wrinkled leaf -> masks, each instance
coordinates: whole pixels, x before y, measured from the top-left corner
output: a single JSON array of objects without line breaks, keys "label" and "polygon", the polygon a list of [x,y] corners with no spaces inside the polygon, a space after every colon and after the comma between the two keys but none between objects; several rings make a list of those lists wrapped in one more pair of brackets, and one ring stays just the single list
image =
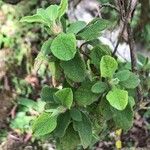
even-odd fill
[{"label": "wrinkled leaf", "polygon": [[76,121],[82,121],[82,115],[80,111],[76,108],[74,108],[70,110],[70,114],[72,119]]},{"label": "wrinkled leaf", "polygon": [[81,55],[77,54],[76,55],[73,59],[69,61],[65,61],[61,62],[61,66],[64,70],[65,75],[71,80],[75,82],[81,82],[85,79],[86,73],[86,66],[84,60],[79,56]]},{"label": "wrinkled leaf", "polygon": [[57,116],[51,116],[51,113],[45,113],[45,112],[39,116],[34,122],[32,127],[33,133],[35,136],[40,137],[38,136],[43,136],[50,133],[56,128],[57,124]]},{"label": "wrinkled leaf", "polygon": [[82,121],[79,122],[77,121],[72,122],[74,123],[74,128],[76,132],[77,130],[80,137],[81,143],[84,149],[86,148],[91,144],[92,140],[92,127],[91,122],[88,117],[84,114],[82,112]]},{"label": "wrinkled leaf", "polygon": [[96,94],[100,93],[104,93],[108,88],[108,85],[104,82],[99,81],[97,82],[93,85],[91,89],[93,93],[98,93]]},{"label": "wrinkled leaf", "polygon": [[69,110],[71,108],[73,101],[73,93],[71,88],[65,88],[61,90],[60,90],[55,93],[55,99],[64,106],[68,108]]},{"label": "wrinkled leaf", "polygon": [[76,39],[74,34],[67,34],[61,33],[63,34],[59,34],[53,41],[51,45],[51,50],[54,56],[61,60],[67,61],[73,59],[75,55],[77,50],[76,47]]},{"label": "wrinkled leaf", "polygon": [[54,102],[53,94],[54,96],[55,92],[59,91],[57,90],[59,89],[48,87],[50,86],[44,86],[42,89],[41,94],[41,98],[43,101],[50,102]]},{"label": "wrinkled leaf", "polygon": [[38,106],[37,102],[36,102],[32,100],[27,98],[19,97],[18,100],[18,104],[21,105],[22,105],[31,109],[38,110]]},{"label": "wrinkled leaf", "polygon": [[36,14],[32,16],[26,16],[21,19],[20,22],[26,22],[31,23],[36,22],[43,23],[47,25],[47,23],[40,15]]},{"label": "wrinkled leaf", "polygon": [[106,99],[109,101],[110,105],[117,109],[118,110],[124,110],[126,107],[128,103],[128,92],[127,91],[115,88],[113,89],[106,95]]},{"label": "wrinkled leaf", "polygon": [[86,82],[84,83],[79,87],[75,93],[75,94],[74,96],[76,101],[78,105],[83,106],[89,105],[98,100],[99,96],[99,95],[92,92],[91,89],[93,85],[94,84],[90,82]]},{"label": "wrinkled leaf", "polygon": [[78,133],[79,132],[74,131],[73,127],[71,126],[73,125],[69,125],[69,127],[67,129],[65,134],[63,138],[60,139],[60,143],[56,145],[60,148],[57,149],[62,150],[75,150],[77,147],[79,143],[80,145],[80,139]]},{"label": "wrinkled leaf", "polygon": [[106,29],[110,23],[109,22],[109,21],[102,19],[97,18],[95,19],[91,22],[82,30],[78,33],[78,36],[85,40],[87,40],[87,41],[95,39],[99,37],[100,36],[100,32]]},{"label": "wrinkled leaf", "polygon": [[86,25],[87,24],[83,21],[79,21],[75,22],[71,24],[70,25],[67,30],[67,33],[72,33],[76,34],[83,29]]},{"label": "wrinkled leaf", "polygon": [[113,75],[117,69],[118,67],[118,63],[117,62],[113,57],[106,55],[107,56],[103,56],[101,60],[100,65],[101,76],[104,77],[112,78],[113,76]]},{"label": "wrinkled leaf", "polygon": [[140,81],[138,77],[138,76],[131,72],[130,71],[130,75],[128,79],[122,82],[120,82],[120,86],[121,85],[126,88],[129,89],[133,89],[137,87],[139,85]]},{"label": "wrinkled leaf", "polygon": [[63,137],[65,134],[65,132],[68,127],[70,123],[71,117],[70,118],[70,114],[68,111],[64,113],[59,115],[57,121],[57,126],[54,133],[55,135],[55,136],[59,137]]},{"label": "wrinkled leaf", "polygon": [[51,53],[50,47],[52,42],[51,38],[50,40],[49,38],[48,40],[44,42],[42,46],[41,51],[44,55],[47,55]]},{"label": "wrinkled leaf", "polygon": [[121,129],[125,130],[126,131],[130,129],[133,125],[133,114],[134,116],[133,111],[129,103],[126,108],[122,111],[121,111],[114,109],[113,108],[112,112],[114,115],[113,119],[115,123],[115,127]]},{"label": "wrinkled leaf", "polygon": [[119,81],[125,81],[129,78],[130,74],[130,71],[128,70],[124,70],[117,72],[114,76],[114,77],[119,79]]},{"label": "wrinkled leaf", "polygon": [[106,55],[111,55],[111,51],[109,47],[105,45],[100,45],[100,44],[96,46],[92,49],[90,55],[92,65],[93,63],[98,69],[99,67],[99,63],[102,57]]},{"label": "wrinkled leaf", "polygon": [[45,10],[48,15],[50,20],[53,21],[55,21],[58,17],[59,10],[58,12],[59,8],[59,6],[55,5],[51,5],[47,8],[45,9],[47,10]]},{"label": "wrinkled leaf", "polygon": [[98,105],[97,109],[97,113],[105,119],[106,121],[112,119],[114,114],[112,112],[111,108],[109,107],[111,107],[108,101],[106,100],[108,99],[103,98],[99,104]]}]

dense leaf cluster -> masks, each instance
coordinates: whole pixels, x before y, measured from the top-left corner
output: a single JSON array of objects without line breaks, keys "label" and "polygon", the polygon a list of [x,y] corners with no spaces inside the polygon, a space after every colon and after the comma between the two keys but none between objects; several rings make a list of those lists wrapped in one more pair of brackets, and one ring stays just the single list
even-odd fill
[{"label": "dense leaf cluster", "polygon": [[[67,23],[63,17],[68,7],[68,0],[62,0],[60,6],[52,5],[45,9],[38,9],[35,15],[22,18],[21,22],[38,22],[44,25],[46,31],[50,34],[50,38],[44,43],[36,60],[36,67],[38,67],[41,62],[46,59],[48,61],[53,79],[55,79],[59,86],[55,87],[44,86],[41,92],[41,99],[46,102],[44,110],[34,121],[32,130],[34,135],[38,137],[50,135],[56,139],[58,149],[70,149],[72,150],[79,145],[82,145],[84,149],[97,142],[100,134],[106,127],[110,129],[122,129],[126,131],[132,127],[133,121],[133,108],[135,104],[135,89],[138,85],[140,81],[137,75],[131,72],[129,67],[124,63],[116,59],[111,56],[111,51],[109,47],[99,42],[98,38],[103,30],[104,30],[110,26],[111,22],[104,19],[96,18],[87,25],[85,22],[79,21],[72,23]],[[84,41],[84,44],[80,47],[78,47],[77,41]],[[87,49],[83,49],[85,43]]]}]

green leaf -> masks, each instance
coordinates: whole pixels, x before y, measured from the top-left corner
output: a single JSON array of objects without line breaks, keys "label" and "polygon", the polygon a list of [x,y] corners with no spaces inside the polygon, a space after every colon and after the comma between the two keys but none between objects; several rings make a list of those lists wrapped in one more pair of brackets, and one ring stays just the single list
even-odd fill
[{"label": "green leaf", "polygon": [[95,39],[99,37],[101,31],[105,30],[108,26],[110,24],[109,21],[102,19],[97,18],[95,19],[91,22],[82,30],[78,33],[78,36],[85,40],[87,40],[87,41]]},{"label": "green leaf", "polygon": [[59,89],[48,87],[50,86],[44,86],[42,89],[41,93],[40,97],[41,95],[41,100],[48,102],[54,102],[54,100],[53,96],[58,90]]},{"label": "green leaf", "polygon": [[51,53],[51,49],[50,48],[52,41],[52,39],[48,39],[48,40],[44,42],[42,46],[41,51],[44,55],[47,55]]},{"label": "green leaf", "polygon": [[45,25],[50,27],[58,17],[59,15],[59,11],[60,7],[56,5],[53,5],[49,6],[49,7],[45,9],[41,8],[37,9],[37,13],[35,15],[31,16],[27,16],[22,18],[21,21],[22,22],[27,22],[31,23],[33,22],[37,22],[45,24]]},{"label": "green leaf", "polygon": [[82,121],[82,115],[80,111],[76,108],[74,108],[70,110],[70,114],[72,119],[76,121]]},{"label": "green leaf", "polygon": [[74,123],[74,127],[75,131],[78,131],[80,137],[81,143],[84,149],[86,148],[91,144],[92,140],[92,127],[91,122],[88,117],[84,114],[82,112],[82,121],[79,122],[77,121],[72,122]]},{"label": "green leaf", "polygon": [[126,108],[122,111],[119,111],[115,109],[112,110],[112,112],[114,115],[113,119],[115,123],[115,127],[119,129],[121,128],[122,129],[126,131],[130,129],[133,125],[133,120],[134,116],[133,111],[129,103]]},{"label": "green leaf", "polygon": [[99,93],[103,93],[108,89],[108,85],[104,82],[99,81],[93,85],[91,89],[91,90],[93,93],[97,93],[98,94]]},{"label": "green leaf", "polygon": [[92,65],[93,63],[98,69],[99,67],[99,63],[102,57],[106,55],[111,55],[111,51],[109,47],[105,45],[100,45],[100,44],[96,46],[92,49],[90,55]]},{"label": "green leaf", "polygon": [[106,55],[107,56],[103,56],[100,63],[101,76],[106,78],[107,77],[112,78],[113,76],[113,75],[117,69],[118,67],[118,63],[117,62],[113,57]]},{"label": "green leaf", "polygon": [[59,10],[59,6],[55,5],[51,5],[47,8],[45,9],[47,10],[45,10],[48,15],[48,16],[51,21],[55,21],[58,17]]},{"label": "green leaf", "polygon": [[115,128],[117,129],[121,129],[120,128],[126,131],[130,129],[133,125],[133,111],[130,103],[130,99],[129,102],[127,106],[124,110],[121,111],[114,108],[110,106],[107,100],[106,99],[102,99],[99,105],[98,106],[97,110],[101,117],[102,115],[104,119],[104,120],[109,121],[107,120],[113,119],[115,124]]},{"label": "green leaf", "polygon": [[53,103],[49,102],[51,103],[47,102],[44,108],[45,110],[45,112],[52,112],[59,108],[61,106],[57,103]]},{"label": "green leaf", "polygon": [[45,113],[45,112],[41,114],[34,122],[32,127],[33,133],[36,137],[43,136],[50,133],[56,128],[57,124],[57,116],[51,116],[51,113]]},{"label": "green leaf", "polygon": [[140,81],[138,77],[138,76],[131,72],[130,71],[130,75],[128,79],[124,81],[120,82],[120,85],[128,89],[134,89],[139,85]]},{"label": "green leaf", "polygon": [[53,41],[51,46],[51,50],[54,56],[61,60],[67,61],[73,59],[75,55],[77,50],[76,47],[76,39],[74,34],[67,34],[61,33],[63,34],[59,34]]},{"label": "green leaf", "polygon": [[114,78],[118,78],[120,82],[121,81],[125,81],[129,78],[130,74],[130,71],[128,70],[124,70],[117,72],[114,76]]},{"label": "green leaf", "polygon": [[146,63],[146,57],[145,57],[140,53],[137,54],[138,60],[142,65],[145,65]]},{"label": "green leaf", "polygon": [[47,23],[40,15],[36,14],[32,16],[26,16],[21,19],[20,22],[26,22],[31,23],[36,22],[43,23],[47,25]]},{"label": "green leaf", "polygon": [[27,129],[30,129],[30,121],[34,119],[34,117],[32,116],[27,116],[25,112],[18,112],[20,113],[16,113],[18,114],[16,115],[14,120],[11,121],[10,127],[14,129],[19,129],[23,131],[27,131]]},{"label": "green leaf", "polygon": [[59,81],[60,78],[62,74],[61,69],[59,63],[60,62],[54,61],[50,62],[49,63],[49,67],[51,75],[52,76],[57,80]]},{"label": "green leaf", "polygon": [[46,10],[42,8],[38,8],[40,9],[37,9],[37,15],[41,16],[44,21],[48,23],[46,24],[50,24],[50,20],[49,16],[46,11]]},{"label": "green leaf", "polygon": [[135,105],[135,101],[134,98],[130,96],[129,99],[129,103],[132,109]]},{"label": "green leaf", "polygon": [[68,9],[68,0],[61,0],[61,1],[58,14],[59,18],[61,18],[65,13]]},{"label": "green leaf", "polygon": [[36,102],[32,100],[27,98],[19,97],[18,100],[18,104],[21,105],[22,105],[31,109],[38,110],[38,106],[37,102]]},{"label": "green leaf", "polygon": [[75,82],[83,82],[81,81],[85,80],[86,72],[86,66],[84,61],[79,54],[76,54],[76,55],[73,59],[69,61],[65,61],[61,62],[61,66],[63,69],[66,76],[71,80]]},{"label": "green leaf", "polygon": [[76,34],[83,29],[86,25],[87,24],[83,21],[79,21],[75,22],[71,24],[70,25],[67,30],[67,33],[72,33]]},{"label": "green leaf", "polygon": [[65,112],[66,110],[67,109],[63,106],[59,106],[58,104],[50,103],[49,106],[45,106],[48,107],[50,107],[46,109],[45,112],[50,113],[51,113],[51,117],[60,115],[60,114]]},{"label": "green leaf", "polygon": [[111,90],[106,96],[106,99],[109,101],[110,105],[119,110],[124,110],[126,107],[128,103],[128,92],[127,91],[115,88],[113,90],[112,88],[112,92]]},{"label": "green leaf", "polygon": [[103,117],[103,119],[107,121],[111,119],[112,119],[114,114],[112,112],[111,108],[109,107],[111,107],[108,101],[104,98],[102,99],[101,100],[99,104],[98,105],[96,113],[97,111],[99,115]]},{"label": "green leaf", "polygon": [[78,91],[76,91],[74,96],[76,101],[78,105],[82,106],[86,106],[89,105],[98,100],[99,96],[99,94],[96,94],[91,91],[91,89],[93,85],[93,84],[92,82],[88,82],[88,81],[84,83],[76,90]]},{"label": "green leaf", "polygon": [[55,93],[55,97],[61,104],[69,109],[71,108],[73,101],[73,93],[71,88],[65,88],[61,90],[60,90]]},{"label": "green leaf", "polygon": [[74,130],[72,126],[72,124],[70,124],[66,131],[66,132],[63,138],[60,138],[60,143],[58,144],[59,143],[55,144],[60,147],[58,148],[57,146],[57,149],[62,150],[73,150],[77,149],[78,144],[80,144],[80,140],[78,139],[80,139],[78,133],[75,131]]},{"label": "green leaf", "polygon": [[57,121],[57,126],[55,130],[54,135],[58,137],[63,137],[65,134],[65,132],[69,125],[71,121],[70,113],[68,111],[64,113],[59,115]]}]

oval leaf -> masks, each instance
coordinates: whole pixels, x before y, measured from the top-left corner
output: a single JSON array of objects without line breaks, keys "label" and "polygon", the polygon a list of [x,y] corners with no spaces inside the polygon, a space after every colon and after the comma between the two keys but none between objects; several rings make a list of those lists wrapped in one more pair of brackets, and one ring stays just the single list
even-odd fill
[{"label": "oval leaf", "polygon": [[87,41],[95,39],[99,37],[101,31],[102,31],[107,28],[110,23],[110,22],[104,19],[101,19],[97,18],[95,19],[88,24],[85,28],[78,33],[78,36],[85,40],[87,40]]},{"label": "oval leaf", "polygon": [[84,149],[88,147],[91,143],[92,139],[92,127],[91,122],[88,117],[84,114],[82,112],[82,121],[79,122],[75,121],[74,120],[74,124],[73,124],[76,131],[78,131],[81,142],[82,145]]},{"label": "oval leaf", "polygon": [[106,55],[107,56],[103,56],[101,60],[100,65],[101,76],[106,78],[107,77],[112,78],[113,76],[113,75],[117,69],[118,67],[118,63],[117,62],[113,57]]},{"label": "oval leaf", "polygon": [[73,59],[75,55],[77,50],[76,47],[76,39],[74,34],[67,34],[61,33],[63,34],[59,34],[53,41],[51,45],[51,50],[54,56],[61,60],[67,61]]},{"label": "oval leaf", "polygon": [[20,22],[26,22],[30,23],[37,22],[47,24],[47,23],[40,15],[36,14],[32,16],[26,16],[21,19]]},{"label": "oval leaf", "polygon": [[81,82],[85,79],[86,73],[86,66],[84,61],[79,55],[78,53],[73,59],[69,61],[65,61],[61,62],[61,66],[64,70],[65,75],[71,80],[75,82]]},{"label": "oval leaf", "polygon": [[108,86],[106,83],[100,81],[96,83],[92,86],[92,88],[91,89],[93,93],[103,93],[107,90]]},{"label": "oval leaf", "polygon": [[78,121],[82,121],[82,115],[80,111],[76,108],[74,108],[70,110],[70,114],[73,120]]},{"label": "oval leaf", "polygon": [[73,101],[73,93],[71,88],[65,88],[61,90],[60,90],[55,93],[55,99],[57,99],[57,101],[61,103],[61,104],[69,109],[70,109],[71,106]]},{"label": "oval leaf", "polygon": [[58,11],[59,13],[58,9],[59,11],[59,6],[55,5],[51,5],[47,8],[45,9],[47,10],[45,10],[48,15],[50,20],[53,21],[55,21],[58,17]]},{"label": "oval leaf", "polygon": [[128,79],[124,81],[120,82],[120,86],[121,85],[127,89],[133,89],[137,87],[139,85],[140,81],[137,75],[131,72],[130,71],[130,75]]},{"label": "oval leaf", "polygon": [[117,72],[114,76],[114,77],[119,79],[119,81],[124,81],[128,79],[130,75],[130,71],[128,70],[124,70]]},{"label": "oval leaf", "polygon": [[39,116],[34,122],[32,127],[33,133],[34,135],[40,137],[38,136],[43,136],[50,133],[56,128],[57,124],[57,116],[53,116],[52,118],[51,113],[45,113],[45,112]]},{"label": "oval leaf", "polygon": [[109,92],[106,96],[106,99],[109,101],[110,105],[119,110],[124,110],[126,107],[128,103],[128,92],[124,90],[119,90],[121,89],[114,88],[113,90]]},{"label": "oval leaf", "polygon": [[70,122],[71,119],[70,114],[68,111],[64,113],[59,115],[57,120],[57,124],[58,124],[55,130],[54,135],[58,137],[63,137],[65,134],[66,130],[68,127],[71,121]]},{"label": "oval leaf", "polygon": [[86,106],[91,104],[97,100],[98,100],[99,96],[99,94],[96,94],[91,91],[91,89],[93,85],[93,83],[89,82],[85,82],[87,83],[84,83],[79,87],[75,93],[75,99],[78,105],[82,106]]},{"label": "oval leaf", "polygon": [[83,21],[79,21],[75,22],[71,24],[70,25],[67,31],[67,33],[72,33],[76,34],[83,29],[86,25],[87,24]]}]

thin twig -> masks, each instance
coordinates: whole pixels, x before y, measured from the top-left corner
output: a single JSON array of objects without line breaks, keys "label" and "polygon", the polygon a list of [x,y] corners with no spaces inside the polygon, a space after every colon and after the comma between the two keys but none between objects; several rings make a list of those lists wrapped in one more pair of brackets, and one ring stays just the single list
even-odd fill
[{"label": "thin twig", "polygon": [[105,3],[100,5],[100,9],[102,9],[104,7],[108,7],[112,9],[113,9],[119,13],[121,12],[117,9],[117,7],[109,3]]},{"label": "thin twig", "polygon": [[89,41],[86,42],[81,44],[80,48],[79,48],[81,53],[86,57],[89,59],[91,59],[88,54],[87,55],[83,49],[83,46],[88,44]]},{"label": "thin twig", "polygon": [[120,34],[116,45],[112,54],[113,57],[116,53],[117,51],[117,50],[122,38],[124,32],[126,27],[126,23],[124,23],[123,26],[122,30]]},{"label": "thin twig", "polygon": [[[129,6],[126,6],[127,7],[125,10],[125,6],[123,6],[124,5],[126,4],[124,2],[124,1],[120,0],[118,0],[118,4],[120,9],[120,17],[123,22],[123,27],[119,36],[117,43],[113,52],[112,55],[113,56],[116,54],[117,50],[122,38],[124,32],[127,27],[128,21],[129,23],[130,17],[129,19],[130,15],[131,5],[132,1],[129,2]],[[121,4],[122,1],[123,3],[123,4],[122,6],[122,2]]]},{"label": "thin twig", "polygon": [[136,56],[135,43],[132,32],[130,24],[128,23],[127,27],[128,37],[128,41],[130,49],[131,61],[132,71],[136,73],[137,71],[137,60]]}]

